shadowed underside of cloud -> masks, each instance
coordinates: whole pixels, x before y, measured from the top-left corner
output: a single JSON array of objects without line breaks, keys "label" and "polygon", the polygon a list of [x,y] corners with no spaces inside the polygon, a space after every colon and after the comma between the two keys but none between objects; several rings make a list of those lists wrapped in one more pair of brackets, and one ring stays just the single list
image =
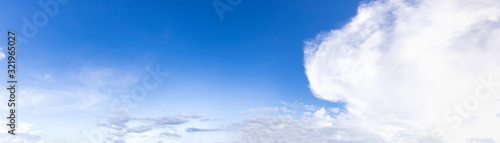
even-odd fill
[{"label": "shadowed underside of cloud", "polygon": [[187,127],[186,132],[209,132],[220,131],[224,131],[221,129],[205,129],[193,127],[189,128],[188,129]]},{"label": "shadowed underside of cloud", "polygon": [[[500,76],[500,3],[496,0],[442,0],[438,1],[424,0],[383,0],[370,2],[362,5],[351,22],[340,29],[319,35],[316,39],[306,42],[305,53],[305,66],[311,89],[316,97],[324,100],[345,102],[349,118],[340,122],[333,122],[331,128],[348,133],[353,129],[381,138],[383,142],[421,142],[429,138],[436,142],[470,142],[474,140],[488,140],[500,142],[500,136],[494,133],[500,132],[500,123],[500,118],[496,117],[500,110],[499,106],[494,101],[500,97],[498,93]],[[363,135],[356,139],[366,139]],[[326,132],[326,137],[333,134]]]},{"label": "shadowed underside of cloud", "polygon": [[[124,114],[118,114],[118,116],[111,118],[105,121],[98,124],[98,126],[103,127],[103,129],[110,133],[110,137],[107,137],[109,141],[120,142],[124,142],[128,139],[132,139],[143,138],[142,140],[147,140],[144,138],[153,138],[157,137],[162,138],[168,140],[174,139],[178,139],[181,137],[181,133],[176,130],[175,125],[179,125],[187,123],[191,120],[200,118],[200,116],[189,114],[181,114],[169,116],[165,116],[156,118],[134,118]],[[130,123],[134,123],[136,125],[131,125]],[[139,135],[141,137],[135,137]]]}]

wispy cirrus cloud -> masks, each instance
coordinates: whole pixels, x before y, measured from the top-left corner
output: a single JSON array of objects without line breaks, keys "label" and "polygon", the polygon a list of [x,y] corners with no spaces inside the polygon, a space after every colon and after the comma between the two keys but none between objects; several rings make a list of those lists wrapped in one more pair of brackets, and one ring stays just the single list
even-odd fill
[{"label": "wispy cirrus cloud", "polygon": [[80,69],[76,69],[63,74],[61,73],[53,75],[51,74],[33,74],[29,76],[36,80],[28,81],[23,87],[22,94],[27,97],[28,101],[21,101],[28,103],[24,108],[33,108],[41,111],[48,112],[79,111],[101,111],[108,110],[105,102],[116,96],[127,93],[128,89],[137,83],[139,76],[132,72],[123,70],[119,68],[113,68],[109,67],[105,68],[90,66],[85,66]]}]

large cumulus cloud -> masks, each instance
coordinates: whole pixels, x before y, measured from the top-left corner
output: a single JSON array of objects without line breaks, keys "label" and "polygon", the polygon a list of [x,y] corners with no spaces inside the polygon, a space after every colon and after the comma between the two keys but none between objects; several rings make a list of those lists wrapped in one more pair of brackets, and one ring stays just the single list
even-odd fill
[{"label": "large cumulus cloud", "polygon": [[364,130],[381,137],[386,142],[409,141],[419,142],[424,138],[447,142],[472,142],[478,140],[484,140],[500,142],[500,136],[496,135],[500,130],[500,120],[496,115],[500,112],[500,107],[495,100],[499,97],[497,81],[500,82],[500,2],[496,0],[438,0],[383,0],[366,3],[359,7],[358,14],[343,28],[319,35],[314,39],[306,42],[305,53],[305,66],[311,89],[316,97],[324,100],[345,102],[349,115],[361,124],[365,124]]}]

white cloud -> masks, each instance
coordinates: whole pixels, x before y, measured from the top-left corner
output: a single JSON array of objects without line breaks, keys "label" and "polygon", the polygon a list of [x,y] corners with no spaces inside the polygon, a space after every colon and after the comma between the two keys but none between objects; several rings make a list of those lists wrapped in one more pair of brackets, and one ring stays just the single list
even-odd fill
[{"label": "white cloud", "polygon": [[4,59],[5,58],[5,54],[3,52],[3,47],[0,47],[0,61]]},{"label": "white cloud", "polygon": [[[350,119],[334,126],[356,127],[364,132],[378,136],[386,142],[418,142],[429,138],[446,142],[466,142],[475,139],[489,139],[500,143],[500,136],[493,134],[500,132],[500,128],[491,128],[500,125],[497,115],[500,111],[494,100],[500,97],[497,91],[500,87],[486,88],[479,79],[494,81],[500,81],[500,22],[500,3],[496,0],[442,0],[438,1],[422,0],[415,1],[395,0],[383,0],[368,3],[361,6],[356,17],[344,27],[319,36],[315,39],[307,42],[305,50],[305,66],[311,89],[317,97],[324,100],[345,102]],[[478,86],[484,86],[480,93],[492,93],[491,98],[475,100]],[[457,127],[449,125],[453,122],[447,120],[461,120],[462,125]],[[477,109],[466,108],[468,106],[477,105]],[[459,110],[465,110],[467,115],[462,115]],[[348,125],[356,122],[362,126]],[[459,105],[459,109],[454,109],[454,105]],[[357,139],[371,138],[361,136]],[[490,74],[494,75],[488,80]]]},{"label": "white cloud", "polygon": [[199,119],[201,116],[190,114],[180,114],[176,115],[159,117],[155,118],[134,118],[124,114],[118,114],[118,116],[110,118],[97,124],[101,127],[101,130],[103,130],[110,135],[107,140],[118,142],[138,142],[148,140],[148,141],[153,140],[165,141],[172,140],[178,140],[183,134],[178,130],[179,126],[187,123],[194,119]]},{"label": "white cloud", "polygon": [[[18,125],[15,132],[16,135],[7,134],[7,131],[11,129],[6,126],[1,126],[0,128],[0,132],[3,132],[0,136],[0,142],[19,143],[41,143],[45,141],[41,138],[40,134],[43,130],[35,130],[31,128],[35,125],[32,124],[22,122],[16,125]],[[0,124],[4,125],[7,124],[7,121],[3,120],[1,122],[0,120]]]},{"label": "white cloud", "polygon": [[339,113],[339,110],[341,109],[337,108],[330,108],[327,110],[333,113]]},{"label": "white cloud", "polygon": [[[296,118],[297,114],[292,113],[284,115],[280,115],[262,116],[249,119],[239,123],[235,124],[230,128],[237,133],[238,139],[236,142],[246,142],[250,143],[257,142],[268,142],[299,143],[305,143],[310,142],[319,143],[342,142],[382,142],[381,138],[360,129],[349,127],[345,123],[353,124],[355,122],[349,118],[352,116],[344,113],[337,114],[333,114],[322,108],[319,109],[313,109],[315,113],[303,115],[299,118]],[[306,106],[302,106],[300,110],[311,110]]]},{"label": "white cloud", "polygon": [[61,74],[47,74],[32,76],[33,82],[38,84],[29,85],[28,83],[23,89],[22,94],[29,100],[24,100],[20,102],[27,102],[24,107],[26,107],[46,112],[77,111],[96,111],[109,110],[109,106],[107,102],[117,96],[128,94],[130,89],[138,80],[139,75],[134,75],[132,71],[127,71],[116,68],[99,68],[86,66],[79,70],[75,70],[78,74],[70,73],[72,72]]},{"label": "white cloud", "polygon": [[192,128],[188,128],[184,131],[189,132],[210,132],[221,131],[225,131],[222,129],[208,129],[202,128],[190,127]]},{"label": "white cloud", "polygon": [[288,107],[265,107],[263,108],[256,108],[248,110],[241,112],[241,114],[259,113],[274,113],[278,112],[289,113],[293,113],[295,112],[286,108]]},{"label": "white cloud", "polygon": [[[84,125],[90,121],[104,118],[110,109],[109,101],[114,97],[130,93],[130,87],[137,83],[139,75],[134,74],[134,70],[123,70],[122,68],[110,67],[100,68],[96,66],[83,66],[81,69],[77,68],[66,71],[60,71],[53,74],[49,71],[43,72],[52,74],[40,74],[39,72],[28,74],[22,84],[22,88],[19,88],[19,110],[24,111],[21,116],[26,120],[35,120],[43,122],[35,122],[36,126],[44,128],[44,133],[42,138],[47,142],[52,142],[49,140],[56,140],[60,142],[77,140],[80,138],[85,140],[84,136],[80,131],[86,126]],[[144,127],[130,128],[130,132],[137,132],[147,129],[145,125]],[[62,120],[50,120],[45,118],[48,117],[56,118]],[[0,91],[0,93],[4,93],[8,91]],[[57,126],[57,128],[51,128],[51,126]]]}]

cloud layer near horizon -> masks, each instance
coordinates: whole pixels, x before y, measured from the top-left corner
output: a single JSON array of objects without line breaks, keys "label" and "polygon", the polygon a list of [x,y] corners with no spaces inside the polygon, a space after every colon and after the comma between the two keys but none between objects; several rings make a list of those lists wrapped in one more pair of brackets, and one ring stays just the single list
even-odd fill
[{"label": "cloud layer near horizon", "polygon": [[306,42],[305,53],[305,66],[311,89],[318,98],[330,101],[339,101],[347,103],[346,108],[353,121],[363,125],[358,127],[389,142],[408,141],[418,142],[430,136],[434,140],[448,142],[470,142],[476,140],[483,140],[500,142],[500,137],[494,133],[499,132],[500,120],[496,115],[500,112],[499,103],[494,101],[500,97],[497,91],[499,87],[496,81],[500,81],[500,3],[495,0],[474,1],[470,0],[443,0],[439,1],[421,0],[414,1],[396,0],[369,1],[361,6],[356,17],[343,28],[319,35],[316,39]]}]

